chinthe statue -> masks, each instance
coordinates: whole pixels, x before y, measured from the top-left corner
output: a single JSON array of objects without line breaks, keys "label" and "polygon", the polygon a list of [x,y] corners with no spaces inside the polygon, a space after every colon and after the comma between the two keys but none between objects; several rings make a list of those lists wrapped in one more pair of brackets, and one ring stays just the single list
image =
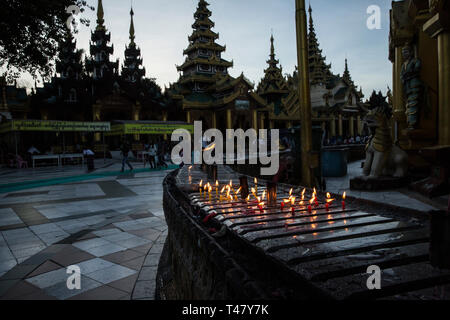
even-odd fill
[{"label": "chinthe statue", "polygon": [[423,84],[420,78],[421,67],[421,63],[420,59],[416,58],[410,45],[406,45],[402,50],[402,55],[405,62],[402,66],[401,75],[401,79],[406,100],[406,111],[408,127],[410,129],[415,129],[418,124],[419,114],[421,107],[423,92]]},{"label": "chinthe statue", "polygon": [[404,151],[393,143],[389,126],[389,121],[392,116],[392,110],[388,104],[380,106],[369,111],[366,117],[367,122],[372,131],[375,130],[375,133],[366,148],[366,158],[363,170],[364,176],[368,178],[390,177],[399,178],[403,178],[407,175],[408,165],[408,156],[405,151]]}]

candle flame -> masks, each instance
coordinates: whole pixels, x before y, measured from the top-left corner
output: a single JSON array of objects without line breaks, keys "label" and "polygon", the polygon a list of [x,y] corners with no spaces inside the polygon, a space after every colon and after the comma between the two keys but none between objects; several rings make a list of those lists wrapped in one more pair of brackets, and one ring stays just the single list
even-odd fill
[{"label": "candle flame", "polygon": [[205,151],[209,151],[215,149],[216,145],[215,143],[214,143],[210,145],[203,150]]},{"label": "candle flame", "polygon": [[305,195],[306,191],[306,188],[304,188],[301,194],[304,195]]},{"label": "candle flame", "polygon": [[217,188],[219,185],[219,183],[217,179],[215,184]]},{"label": "candle flame", "polygon": [[254,184],[256,185],[258,182],[257,178],[254,178]]},{"label": "candle flame", "polygon": [[291,205],[294,206],[295,204],[296,197],[292,197],[291,200]]},{"label": "candle flame", "polygon": [[328,204],[333,202],[334,201],[336,200],[331,198],[331,194],[329,193],[327,193],[327,196],[326,203],[328,203]]},{"label": "candle flame", "polygon": [[234,193],[237,195],[241,192],[242,187],[238,187],[240,188]]},{"label": "candle flame", "polygon": [[232,185],[232,180],[230,180],[229,185],[231,188],[233,184]]},{"label": "candle flame", "polygon": [[293,188],[291,188],[289,192],[289,196],[292,196],[293,190]]},{"label": "candle flame", "polygon": [[346,198],[346,192],[344,192],[342,198],[344,201]]},{"label": "candle flame", "polygon": [[199,184],[199,187],[202,187],[203,181],[202,179]]},{"label": "candle flame", "polygon": [[248,195],[246,199],[246,201],[249,201],[250,199],[250,195]]},{"label": "candle flame", "polygon": [[266,195],[266,190],[264,190],[262,196],[262,200],[264,200]]}]

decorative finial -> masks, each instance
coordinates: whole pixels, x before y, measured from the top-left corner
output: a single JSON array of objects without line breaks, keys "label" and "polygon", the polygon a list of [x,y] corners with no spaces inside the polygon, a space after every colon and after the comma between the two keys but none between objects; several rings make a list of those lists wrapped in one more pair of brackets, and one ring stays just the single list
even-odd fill
[{"label": "decorative finial", "polygon": [[134,14],[133,7],[131,7],[130,15],[131,17],[130,27],[129,34],[130,34],[129,38],[131,41],[130,45],[134,45],[135,35],[134,20],[133,18]]},{"label": "decorative finial", "polygon": [[101,29],[103,28],[104,20],[104,11],[103,7],[102,0],[98,0],[97,15],[97,29]]}]

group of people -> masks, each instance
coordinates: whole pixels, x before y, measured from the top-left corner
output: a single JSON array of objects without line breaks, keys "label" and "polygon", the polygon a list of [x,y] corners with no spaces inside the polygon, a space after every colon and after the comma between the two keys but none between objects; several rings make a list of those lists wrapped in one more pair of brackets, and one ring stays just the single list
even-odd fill
[{"label": "group of people", "polygon": [[167,162],[168,160],[168,147],[165,141],[161,141],[157,143],[148,143],[144,145],[144,168],[145,168],[147,161],[151,169],[161,168],[168,168]]},{"label": "group of people", "polygon": [[329,138],[325,139],[324,144],[326,146],[340,145],[359,144],[366,144],[370,141],[370,136],[362,136],[358,135],[355,137],[352,136],[348,137],[337,137],[333,136],[330,140]]}]

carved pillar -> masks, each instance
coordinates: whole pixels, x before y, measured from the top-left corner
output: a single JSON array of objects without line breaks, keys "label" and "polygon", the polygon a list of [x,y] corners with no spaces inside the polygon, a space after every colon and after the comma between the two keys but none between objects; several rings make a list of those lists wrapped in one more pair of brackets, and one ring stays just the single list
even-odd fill
[{"label": "carved pillar", "polygon": [[[265,123],[264,125],[265,119],[265,114],[261,113],[260,116],[259,129],[263,130],[264,128],[265,130]],[[263,139],[266,137],[263,135],[260,137]]]},{"label": "carved pillar", "polygon": [[[424,31],[430,36],[437,39],[438,47],[438,70],[439,92],[438,127],[439,141],[439,145],[450,145],[450,13],[449,8],[445,9],[445,0],[430,0],[430,12],[435,15],[424,24]],[[446,7],[450,7],[449,2]]]},{"label": "carved pillar", "polygon": [[258,115],[257,110],[253,110],[252,113],[252,125],[253,129],[258,130]]},{"label": "carved pillar", "polygon": [[191,112],[190,111],[186,111],[186,121],[187,123],[191,123]]},{"label": "carved pillar", "polygon": [[343,121],[342,114],[339,114],[338,125],[338,135],[341,137],[343,137]]},{"label": "carved pillar", "polygon": [[334,116],[333,116],[331,120],[330,121],[330,138],[335,137],[336,135],[336,120]]},{"label": "carved pillar", "polygon": [[355,136],[354,125],[354,118],[352,115],[349,120],[349,126],[350,136],[353,137]]}]

